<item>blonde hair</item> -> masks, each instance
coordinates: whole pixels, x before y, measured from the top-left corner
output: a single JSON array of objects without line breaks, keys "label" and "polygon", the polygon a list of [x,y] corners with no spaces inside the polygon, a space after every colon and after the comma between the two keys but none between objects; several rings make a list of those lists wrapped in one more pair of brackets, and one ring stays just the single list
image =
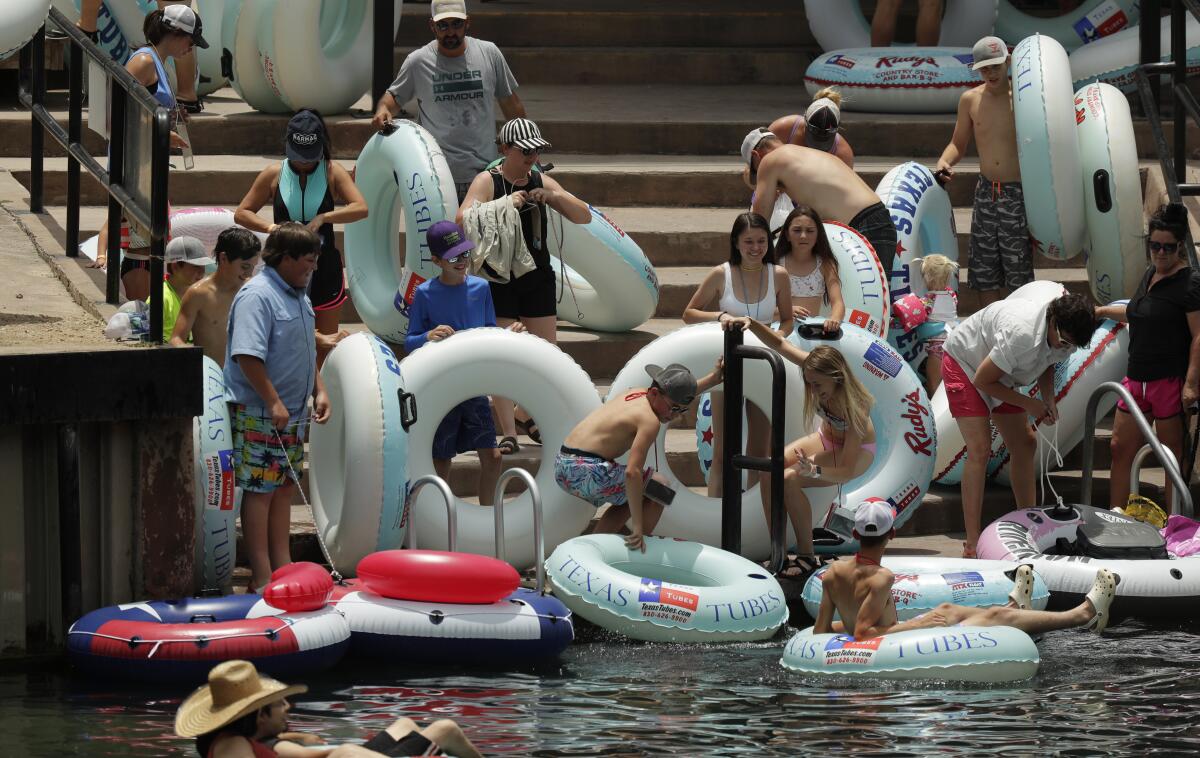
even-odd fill
[{"label": "blonde hair", "polygon": [[815,101],[823,98],[827,98],[840,108],[843,98],[841,93],[833,87],[824,87],[813,95],[812,100]]},{"label": "blonde hair", "polygon": [[[834,380],[838,387],[839,399],[844,403],[847,425],[862,437],[868,436],[870,427],[870,413],[874,400],[872,396],[862,383],[852,374],[843,355],[833,347],[822,345],[812,350],[802,364],[802,370],[821,374]],[[804,422],[805,428],[812,428],[816,410],[820,402],[811,384],[805,383],[805,399]]]},{"label": "blonde hair", "polygon": [[932,290],[944,290],[949,288],[950,280],[952,276],[956,275],[959,267],[955,262],[943,255],[937,254],[932,254],[921,258],[920,271],[927,289]]}]

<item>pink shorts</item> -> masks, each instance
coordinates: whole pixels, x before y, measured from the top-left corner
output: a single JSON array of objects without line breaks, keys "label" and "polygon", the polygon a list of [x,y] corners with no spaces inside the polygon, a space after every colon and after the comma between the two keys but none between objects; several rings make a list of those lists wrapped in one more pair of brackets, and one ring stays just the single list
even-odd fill
[{"label": "pink shorts", "polygon": [[951,413],[954,418],[987,417],[994,414],[1011,414],[1026,413],[1025,409],[1006,402],[1002,403],[994,409],[990,409],[970,378],[950,354],[943,354],[942,372],[944,384]]},{"label": "pink shorts", "polygon": [[[1139,409],[1152,419],[1163,419],[1175,417],[1183,413],[1181,394],[1184,380],[1178,376],[1143,382],[1124,377],[1121,383],[1132,395]],[[1128,406],[1123,399],[1116,404],[1119,410],[1129,412]]]}]

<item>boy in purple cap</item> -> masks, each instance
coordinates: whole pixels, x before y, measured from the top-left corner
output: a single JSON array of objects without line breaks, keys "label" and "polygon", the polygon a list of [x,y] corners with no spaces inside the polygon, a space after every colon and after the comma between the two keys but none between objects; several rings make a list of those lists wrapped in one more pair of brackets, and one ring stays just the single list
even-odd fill
[{"label": "boy in purple cap", "polygon": [[[414,293],[405,345],[406,352],[411,353],[429,342],[438,342],[466,329],[496,326],[494,308],[488,281],[468,274],[469,253],[474,247],[461,228],[452,221],[441,221],[432,225],[425,234],[434,264],[441,270],[439,276],[421,283]],[[442,479],[448,479],[452,459],[457,453],[475,450],[480,458],[480,471],[477,491],[480,505],[491,505],[501,465],[491,408],[487,396],[478,396],[464,401],[452,409],[439,424],[434,436],[432,455],[435,471]],[[514,332],[524,331],[523,326],[518,322],[509,327]],[[505,438],[502,443],[517,442],[512,438]]]}]

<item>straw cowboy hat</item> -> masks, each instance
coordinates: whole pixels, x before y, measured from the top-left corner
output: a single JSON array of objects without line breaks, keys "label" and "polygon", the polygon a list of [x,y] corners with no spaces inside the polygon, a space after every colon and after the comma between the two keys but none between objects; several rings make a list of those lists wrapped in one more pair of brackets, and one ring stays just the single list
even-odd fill
[{"label": "straw cowboy hat", "polygon": [[281,700],[291,695],[308,691],[306,685],[286,685],[273,679],[260,676],[252,663],[241,660],[232,660],[217,665],[209,673],[208,684],[200,687],[189,696],[179,708],[175,722],[175,732],[182,737],[194,737],[215,731],[264,706]]}]

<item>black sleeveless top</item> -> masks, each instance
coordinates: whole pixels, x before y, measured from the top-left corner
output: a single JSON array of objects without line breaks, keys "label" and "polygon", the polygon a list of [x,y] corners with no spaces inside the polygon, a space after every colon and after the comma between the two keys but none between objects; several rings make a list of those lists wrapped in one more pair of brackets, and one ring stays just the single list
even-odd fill
[{"label": "black sleeveless top", "polygon": [[[531,202],[524,205],[519,209],[524,240],[538,269],[551,269],[547,238],[547,207],[543,204],[535,204]],[[493,199],[504,197],[516,191],[528,191],[544,187],[540,171],[532,171],[525,185],[517,187],[511,184],[502,176],[499,166],[490,169],[493,186]],[[538,229],[534,229],[534,209],[535,205],[540,212],[536,214],[539,220]]]},{"label": "black sleeveless top", "polygon": [[[287,207],[277,186],[273,198],[274,223],[278,224],[288,221],[295,221],[306,224],[312,219],[291,219]],[[336,239],[332,222],[328,222],[319,226],[318,235],[321,240],[321,247],[322,251],[334,250]],[[328,176],[327,178],[327,189],[324,197],[318,207],[318,215],[332,211],[335,207],[332,191],[328,186]],[[301,207],[304,205],[302,198]]]}]

